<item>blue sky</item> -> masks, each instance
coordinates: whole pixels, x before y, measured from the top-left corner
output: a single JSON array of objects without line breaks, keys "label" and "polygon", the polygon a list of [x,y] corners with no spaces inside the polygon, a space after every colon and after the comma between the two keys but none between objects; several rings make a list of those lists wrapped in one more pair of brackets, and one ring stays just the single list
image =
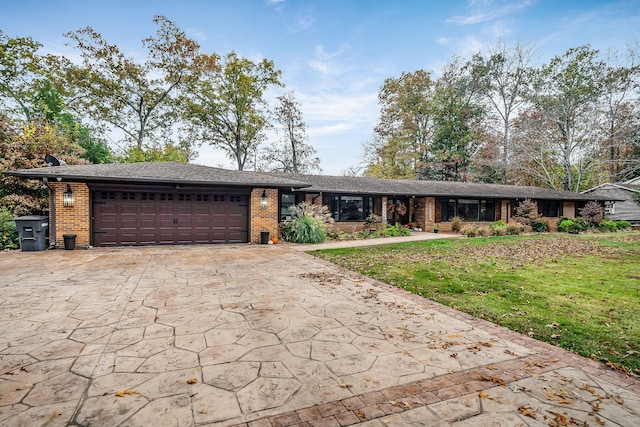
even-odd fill
[{"label": "blue sky", "polygon": [[[153,15],[165,15],[202,46],[203,52],[224,54],[232,50],[252,60],[271,59],[282,72],[282,80],[300,104],[307,126],[308,142],[317,149],[324,174],[337,175],[362,161],[362,144],[371,138],[379,115],[377,93],[384,79],[420,69],[431,70],[437,74],[445,62],[454,54],[466,56],[495,45],[502,38],[508,43],[533,43],[536,47],[536,61],[541,64],[573,47],[588,43],[604,52],[609,49],[623,50],[628,42],[640,41],[640,0],[512,0],[396,0],[211,0],[153,1],[1,0],[0,27],[9,37],[30,36],[44,45],[43,52],[62,54],[73,57],[73,51],[66,47],[63,34],[90,25],[108,41],[116,44],[129,56],[136,57],[144,55],[140,40],[156,33]],[[217,150],[203,145],[196,163],[233,168],[234,163]]]}]

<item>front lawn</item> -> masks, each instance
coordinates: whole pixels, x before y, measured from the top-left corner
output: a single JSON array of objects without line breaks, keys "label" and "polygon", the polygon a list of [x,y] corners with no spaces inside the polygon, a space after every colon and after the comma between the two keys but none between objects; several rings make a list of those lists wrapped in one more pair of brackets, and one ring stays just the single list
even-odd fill
[{"label": "front lawn", "polygon": [[535,338],[549,342],[579,354],[599,360],[617,369],[640,374],[640,232],[576,235],[549,234],[463,239],[436,240],[369,247],[315,251],[311,253],[337,264]]}]

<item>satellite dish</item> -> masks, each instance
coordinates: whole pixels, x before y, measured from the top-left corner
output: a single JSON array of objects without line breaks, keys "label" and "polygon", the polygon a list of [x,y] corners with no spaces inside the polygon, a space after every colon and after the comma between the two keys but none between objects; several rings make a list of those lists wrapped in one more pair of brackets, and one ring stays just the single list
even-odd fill
[{"label": "satellite dish", "polygon": [[52,155],[48,154],[46,154],[45,157],[45,161],[49,167],[54,166],[60,166],[62,162]]}]

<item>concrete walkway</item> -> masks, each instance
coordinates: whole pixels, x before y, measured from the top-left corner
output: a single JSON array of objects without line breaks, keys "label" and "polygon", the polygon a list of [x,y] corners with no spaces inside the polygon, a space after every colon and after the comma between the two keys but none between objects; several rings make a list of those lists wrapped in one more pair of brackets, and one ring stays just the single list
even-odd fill
[{"label": "concrete walkway", "polygon": [[329,241],[319,244],[289,244],[285,242],[283,245],[290,249],[306,252],[315,250],[340,248],[363,247],[399,243],[440,239],[459,238],[464,237],[460,234],[454,234],[422,232],[412,232],[410,236],[393,237],[377,238],[358,240]]},{"label": "concrete walkway", "polygon": [[0,426],[59,426],[340,426],[358,424],[369,426],[515,426],[579,425],[636,426],[640,424],[640,382],[599,364],[336,267],[285,245],[187,246],[99,249],[80,251],[0,252]]}]

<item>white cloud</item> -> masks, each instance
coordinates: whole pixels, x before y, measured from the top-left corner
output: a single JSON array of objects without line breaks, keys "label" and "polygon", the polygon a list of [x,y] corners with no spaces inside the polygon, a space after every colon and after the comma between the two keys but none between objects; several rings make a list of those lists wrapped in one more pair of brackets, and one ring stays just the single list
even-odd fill
[{"label": "white cloud", "polygon": [[188,29],[185,31],[187,35],[188,36],[198,41],[202,41],[203,42],[208,40],[209,38],[207,34],[204,31],[196,29]]},{"label": "white cloud", "polygon": [[348,47],[341,47],[338,51],[331,53],[326,52],[323,45],[317,45],[314,50],[314,58],[308,61],[307,60],[307,65],[319,73],[324,76],[336,76],[345,73],[346,67],[342,64],[335,60],[341,56],[344,52],[348,50]]},{"label": "white cloud", "polygon": [[307,29],[311,27],[315,22],[315,18],[313,17],[304,17],[306,18],[301,18],[297,20],[297,24],[295,27],[293,31],[296,32],[302,31]]},{"label": "white cloud", "polygon": [[533,4],[537,0],[521,0],[517,2],[507,2],[501,1],[499,5],[492,1],[482,0],[480,1],[473,1],[469,2],[468,8],[471,9],[469,14],[463,15],[455,16],[446,20],[447,23],[459,25],[467,25],[480,23],[490,21],[497,18],[503,17],[522,10]]}]

